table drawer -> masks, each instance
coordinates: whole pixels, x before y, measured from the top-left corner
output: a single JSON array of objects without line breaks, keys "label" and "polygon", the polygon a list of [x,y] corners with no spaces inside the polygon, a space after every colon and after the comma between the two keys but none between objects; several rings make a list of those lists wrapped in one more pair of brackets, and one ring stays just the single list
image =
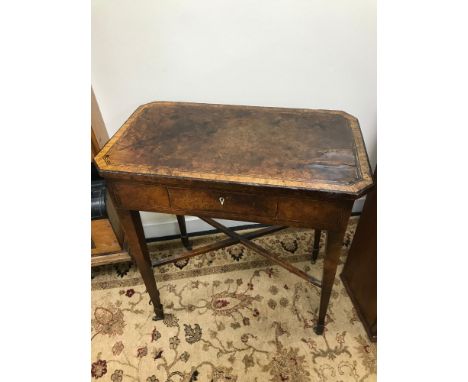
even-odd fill
[{"label": "table drawer", "polygon": [[170,207],[169,199],[166,188],[164,186],[154,185],[140,184],[118,183],[113,187],[119,206],[131,210],[137,210],[141,211],[152,210],[161,208],[166,209]]},{"label": "table drawer", "polygon": [[212,212],[225,212],[239,214],[243,214],[247,216],[256,216],[275,217],[276,213],[277,203],[276,198],[272,198],[249,194],[228,192],[213,190],[185,189],[179,188],[168,188],[168,191],[172,208],[188,211],[199,212],[207,211]]}]

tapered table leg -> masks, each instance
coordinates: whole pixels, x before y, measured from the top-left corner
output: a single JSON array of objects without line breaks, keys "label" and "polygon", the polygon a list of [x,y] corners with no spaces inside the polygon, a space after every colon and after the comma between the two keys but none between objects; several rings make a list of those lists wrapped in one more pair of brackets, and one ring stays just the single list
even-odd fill
[{"label": "tapered table leg", "polygon": [[324,263],[322,282],[322,286],[318,319],[314,330],[316,334],[323,334],[324,330],[325,318],[327,311],[332,289],[341,252],[343,240],[345,233],[345,229],[338,231],[328,231],[328,238]]},{"label": "tapered table leg", "polygon": [[160,320],[164,318],[163,308],[160,301],[160,296],[157,287],[149,254],[145,240],[144,233],[139,212],[137,211],[129,211],[121,209],[117,209],[121,225],[124,231],[131,255],[137,266],[140,272],[153,305],[155,315],[154,320]]},{"label": "tapered table leg", "polygon": [[188,237],[186,227],[185,216],[181,215],[176,215],[178,222],[179,227],[181,236],[181,240],[183,244],[186,249],[191,250],[192,248],[191,244]]},{"label": "tapered table leg", "polygon": [[316,261],[318,257],[320,246],[321,230],[317,229],[315,229],[314,232],[314,241],[313,246],[312,257],[311,259],[312,263],[316,263]]}]

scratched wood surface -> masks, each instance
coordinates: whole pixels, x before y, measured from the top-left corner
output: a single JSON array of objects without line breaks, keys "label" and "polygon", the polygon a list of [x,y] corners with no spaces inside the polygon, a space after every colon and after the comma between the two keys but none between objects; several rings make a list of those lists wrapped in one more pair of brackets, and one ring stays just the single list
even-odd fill
[{"label": "scratched wood surface", "polygon": [[160,177],[179,177],[225,183],[231,182],[264,186],[286,187],[346,194],[356,198],[372,185],[372,177],[366,151],[357,119],[345,112],[337,111],[184,103],[154,102],[139,107],[95,158],[101,173],[124,178],[129,174],[143,174],[156,180]]}]

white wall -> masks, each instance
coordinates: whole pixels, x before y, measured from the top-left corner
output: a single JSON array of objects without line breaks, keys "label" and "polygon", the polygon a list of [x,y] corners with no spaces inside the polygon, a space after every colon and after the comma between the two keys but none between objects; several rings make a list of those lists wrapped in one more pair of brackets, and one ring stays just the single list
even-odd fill
[{"label": "white wall", "polygon": [[[92,0],[92,83],[109,135],[113,135],[132,112],[141,104],[155,100],[180,101],[289,107],[340,109],[355,115],[360,122],[372,165],[376,162],[376,0],[370,0],[108,0]],[[157,236],[177,229],[172,216],[144,213],[143,221],[147,235]]]}]

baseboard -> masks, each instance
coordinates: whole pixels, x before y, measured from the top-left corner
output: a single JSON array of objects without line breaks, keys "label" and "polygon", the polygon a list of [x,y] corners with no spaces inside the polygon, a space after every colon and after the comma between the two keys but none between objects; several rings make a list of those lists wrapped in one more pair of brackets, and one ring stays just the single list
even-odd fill
[{"label": "baseboard", "polygon": [[[149,241],[168,240],[180,237],[180,235],[178,223],[174,215],[174,219],[162,222],[143,224],[146,240]],[[193,236],[216,232],[217,230],[197,217],[190,216],[186,216],[186,223],[188,235]],[[215,219],[227,227],[231,227],[254,228],[255,226],[264,227],[264,224],[240,221],[236,221],[220,219]],[[361,212],[359,211],[353,211],[351,216],[360,216]]]},{"label": "baseboard", "polygon": [[[166,237],[170,237],[176,235],[180,235],[178,223],[175,216],[170,220],[161,222],[145,224],[143,225],[146,239],[151,240],[155,238]],[[186,219],[187,233],[202,232],[209,230],[214,230],[213,227],[203,221],[197,217],[187,216]],[[255,224],[250,222],[236,221],[220,219],[215,219],[227,227],[233,227],[243,225],[248,225]]]}]

